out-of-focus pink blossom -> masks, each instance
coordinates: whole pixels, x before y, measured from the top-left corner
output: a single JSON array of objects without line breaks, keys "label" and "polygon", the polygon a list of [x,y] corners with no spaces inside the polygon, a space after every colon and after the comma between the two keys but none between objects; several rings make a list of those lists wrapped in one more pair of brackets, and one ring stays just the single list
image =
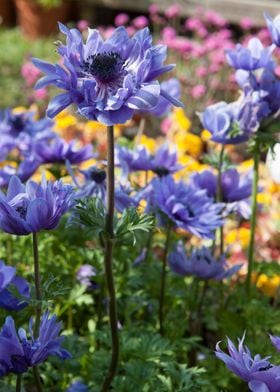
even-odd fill
[{"label": "out-of-focus pink blossom", "polygon": [[263,28],[259,30],[256,36],[258,37],[263,44],[264,45],[266,46],[272,43],[271,42],[270,34],[267,28]]},{"label": "out-of-focus pink blossom", "polygon": [[191,89],[191,95],[192,97],[198,99],[196,98],[200,98],[204,96],[206,92],[206,87],[204,85],[200,84],[199,84],[195,86]]},{"label": "out-of-focus pink blossom", "polygon": [[169,26],[165,27],[161,32],[161,34],[164,40],[174,39],[175,38],[177,34],[175,29]]},{"label": "out-of-focus pink blossom", "polygon": [[224,27],[227,25],[227,21],[221,15],[216,12],[212,10],[207,10],[204,15],[204,19],[209,23],[217,27]]},{"label": "out-of-focus pink blossom", "polygon": [[148,26],[149,22],[148,18],[145,16],[142,15],[137,17],[132,21],[133,26],[137,29],[142,29],[147,26]]},{"label": "out-of-focus pink blossom", "polygon": [[115,26],[123,26],[127,24],[129,20],[129,16],[125,13],[120,13],[115,17],[114,22]]},{"label": "out-of-focus pink blossom", "polygon": [[89,25],[89,22],[86,20],[80,20],[77,22],[77,26],[78,30],[80,30],[82,32],[88,29]]},{"label": "out-of-focus pink blossom", "polygon": [[170,40],[169,44],[168,46],[176,50],[182,54],[189,53],[193,48],[193,43],[189,40],[187,38],[181,37],[176,37],[176,39]]},{"label": "out-of-focus pink blossom", "polygon": [[126,29],[129,36],[133,36],[134,35],[136,31],[135,27],[131,26],[128,26]]},{"label": "out-of-focus pink blossom", "polygon": [[43,89],[34,90],[32,97],[33,98],[35,99],[33,100],[43,100],[48,98],[48,93],[46,88],[41,88]]},{"label": "out-of-focus pink blossom", "polygon": [[27,86],[29,87],[33,86],[38,79],[41,73],[40,72],[38,68],[34,66],[32,62],[28,61],[27,61],[22,65],[21,70],[21,74],[25,80]]},{"label": "out-of-focus pink blossom", "polygon": [[239,22],[241,28],[245,30],[247,30],[251,29],[254,25],[254,24],[253,20],[249,17],[244,17],[240,20],[240,24]]},{"label": "out-of-focus pink blossom", "polygon": [[208,30],[203,26],[201,26],[198,30],[197,28],[196,34],[199,36],[197,37],[204,38],[208,35]]},{"label": "out-of-focus pink blossom", "polygon": [[186,29],[191,31],[195,31],[200,28],[203,24],[201,20],[198,18],[191,17],[187,19],[186,20],[184,24],[184,25]]},{"label": "out-of-focus pink blossom", "polygon": [[172,124],[172,120],[169,118],[167,117],[162,120],[160,125],[160,129],[162,133],[167,134],[171,128]]},{"label": "out-of-focus pink blossom", "polygon": [[151,4],[148,8],[148,10],[151,15],[154,15],[158,13],[159,12],[159,8],[158,4],[152,3],[154,4]]},{"label": "out-of-focus pink blossom", "polygon": [[164,13],[166,17],[171,19],[174,18],[178,17],[181,11],[181,7],[180,4],[176,3],[174,4],[173,4],[169,7],[166,9],[165,13]]},{"label": "out-of-focus pink blossom", "polygon": [[202,78],[203,78],[207,76],[209,72],[209,69],[207,67],[203,66],[199,66],[196,70],[196,73],[197,77]]},{"label": "out-of-focus pink blossom", "polygon": [[216,73],[220,71],[221,67],[219,64],[214,64],[212,63],[209,68],[210,73]]},{"label": "out-of-focus pink blossom", "polygon": [[211,89],[218,90],[220,88],[221,84],[218,78],[212,78],[210,82],[210,87]]}]

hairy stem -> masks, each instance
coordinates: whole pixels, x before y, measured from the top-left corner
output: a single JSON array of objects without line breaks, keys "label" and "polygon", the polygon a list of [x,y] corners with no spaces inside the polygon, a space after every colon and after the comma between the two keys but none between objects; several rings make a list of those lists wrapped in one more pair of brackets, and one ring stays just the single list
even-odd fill
[{"label": "hairy stem", "polygon": [[171,233],[171,226],[169,223],[167,228],[166,235],[166,239],[164,251],[162,264],[161,281],[160,291],[159,304],[159,331],[162,336],[164,335],[164,306],[165,292],[166,274],[167,258],[169,249]]},{"label": "hairy stem", "polygon": [[111,332],[112,346],[111,363],[103,383],[101,391],[104,392],[108,391],[117,371],[119,356],[119,343],[118,330],[117,307],[112,264],[114,240],[114,165],[114,129],[112,125],[107,128],[107,202],[106,225],[106,230],[107,234],[105,242],[105,253],[104,258],[106,279],[109,299],[109,320]]},{"label": "hairy stem", "polygon": [[[217,180],[217,184],[216,201],[217,203],[222,202],[223,198],[222,189],[222,170],[223,166],[224,150],[225,146],[223,144],[222,146],[219,157],[218,173]],[[219,228],[220,236],[220,254],[222,255],[224,252],[224,234],[223,225]]]},{"label": "hairy stem", "polygon": [[16,392],[21,392],[21,386],[22,378],[22,374],[18,374],[17,376],[16,383]]},{"label": "hairy stem", "polygon": [[252,207],[250,225],[250,238],[248,252],[248,269],[246,281],[246,287],[247,297],[250,301],[251,291],[251,278],[253,269],[254,257],[255,233],[256,229],[257,217],[257,197],[258,189],[259,167],[259,155],[260,157],[259,145],[260,144],[256,143],[253,156],[254,161],[253,172],[252,195]]},{"label": "hairy stem", "polygon": [[[40,321],[41,317],[41,306],[40,302],[42,298],[41,291],[40,265],[39,265],[38,242],[38,234],[34,232],[32,233],[33,243],[33,247],[34,267],[34,271],[35,291],[35,295],[37,303],[35,309],[35,316],[34,335],[34,339],[38,338],[39,334]],[[41,392],[42,388],[39,374],[37,366],[33,366],[33,372],[36,386],[37,392]]]}]

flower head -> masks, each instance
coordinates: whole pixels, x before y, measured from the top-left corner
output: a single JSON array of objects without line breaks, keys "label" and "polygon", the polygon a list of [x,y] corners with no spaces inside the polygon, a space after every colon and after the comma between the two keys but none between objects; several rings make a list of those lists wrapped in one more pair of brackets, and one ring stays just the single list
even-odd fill
[{"label": "flower head", "polygon": [[20,296],[27,298],[30,298],[29,286],[26,280],[16,275],[16,269],[10,266],[6,266],[4,262],[0,260],[0,307],[1,307],[7,310],[20,310],[28,304],[21,300],[23,299],[16,297],[10,288],[15,288]]},{"label": "flower head", "polygon": [[53,117],[73,102],[77,105],[79,113],[90,119],[97,120],[107,125],[127,122],[133,115],[134,111],[143,111],[152,109],[157,106],[160,94],[174,104],[181,106],[181,103],[162,90],[156,78],[160,75],[172,69],[173,65],[162,65],[166,58],[166,47],[161,45],[152,46],[152,38],[147,28],[138,31],[131,39],[124,27],[118,27],[105,42],[98,31],[90,29],[86,43],[84,43],[81,33],[75,29],[70,30],[60,23],[59,25],[61,32],[67,36],[66,45],[62,45],[57,49],[64,62],[64,67],[57,65],[53,65],[37,59],[32,59],[35,65],[46,74],[37,84],[38,89],[50,84],[52,84],[67,91],[57,96],[50,102],[47,112],[48,116]]},{"label": "flower head", "polygon": [[98,287],[98,285],[93,281],[93,277],[96,276],[96,271],[94,267],[92,265],[88,264],[85,264],[81,265],[76,274],[76,277],[80,284],[84,285],[88,288],[92,288],[93,289]]},{"label": "flower head", "polygon": [[275,48],[275,45],[272,45],[265,49],[261,42],[258,38],[251,38],[248,44],[248,48],[244,48],[241,44],[237,44],[235,49],[226,49],[226,57],[229,65],[236,69],[241,69],[249,71],[255,70],[261,68],[272,68],[276,65],[272,59],[272,53]]},{"label": "flower head", "polygon": [[58,336],[61,330],[62,325],[56,321],[56,316],[49,317],[49,313],[47,312],[43,314],[40,325],[38,338],[35,338],[33,334],[33,319],[30,319],[29,328],[30,338],[27,338],[27,332],[22,328],[20,328],[17,335],[14,321],[12,317],[8,316],[0,332],[0,376],[3,376],[11,372],[18,374],[26,372],[29,367],[33,367],[45,361],[49,356],[53,355],[57,356],[61,359],[66,359],[71,357],[70,353],[61,347],[61,343],[64,338]]},{"label": "flower head", "polygon": [[214,204],[212,200],[208,197],[205,190],[199,190],[194,187],[183,182],[175,182],[172,176],[168,175],[163,177],[154,179],[142,193],[142,197],[147,198],[147,210],[156,212],[160,225],[165,225],[168,218],[176,227],[184,229],[197,236],[203,238],[210,239],[214,238],[214,232],[216,228],[222,225],[222,219],[220,214],[222,207],[220,204]]},{"label": "flower head", "polygon": [[82,381],[78,380],[73,382],[72,382],[66,391],[67,392],[88,392],[88,387]]},{"label": "flower head", "polygon": [[271,17],[268,13],[265,13],[264,15],[270,35],[272,40],[275,45],[280,46],[280,15],[277,15],[273,20]]},{"label": "flower head", "polygon": [[[221,188],[222,202],[226,203],[226,213],[239,212],[244,218],[248,218],[250,215],[250,209],[247,200],[251,195],[252,183],[252,178],[248,173],[242,177],[240,175],[236,169],[230,169],[223,172],[221,176]],[[216,199],[217,193],[217,176],[211,170],[206,170],[202,172],[192,175],[192,181],[195,187],[206,190],[209,197]]]},{"label": "flower head", "polygon": [[179,242],[176,247],[173,251],[169,253],[168,260],[171,270],[180,275],[185,276],[191,275],[196,276],[201,279],[209,279],[220,280],[231,277],[234,274],[241,268],[241,265],[237,265],[233,267],[229,268],[228,267],[225,260],[226,256],[222,255],[218,260],[212,255],[209,248],[203,247],[200,249],[193,250],[191,254],[189,255],[186,254],[185,249],[182,242]]},{"label": "flower head", "polygon": [[244,334],[237,347],[233,343],[229,338],[228,340],[228,350],[229,354],[227,354],[221,350],[218,343],[216,347],[215,355],[226,364],[227,368],[239,377],[244,381],[247,382],[249,387],[252,392],[278,392],[280,389],[280,366],[275,366],[268,361],[269,357],[263,358],[258,354],[253,357],[248,347],[244,345],[245,334]]},{"label": "flower head", "polygon": [[0,191],[0,228],[7,233],[19,235],[26,235],[33,232],[37,232],[41,230],[50,230],[55,228],[58,224],[62,215],[71,207],[72,201],[73,191],[72,187],[68,185],[64,185],[60,180],[53,183],[47,182],[44,178],[41,185],[29,179],[26,185],[22,184],[18,177],[14,176],[10,180],[6,195]]}]

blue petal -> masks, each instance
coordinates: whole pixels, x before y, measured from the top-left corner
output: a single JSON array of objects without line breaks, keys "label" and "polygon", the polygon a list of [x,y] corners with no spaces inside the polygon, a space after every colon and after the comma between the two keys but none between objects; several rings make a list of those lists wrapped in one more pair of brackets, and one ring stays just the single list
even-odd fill
[{"label": "blue petal", "polygon": [[72,101],[69,93],[62,93],[53,98],[50,102],[48,106],[47,113],[48,116],[52,118],[54,117],[72,103]]}]

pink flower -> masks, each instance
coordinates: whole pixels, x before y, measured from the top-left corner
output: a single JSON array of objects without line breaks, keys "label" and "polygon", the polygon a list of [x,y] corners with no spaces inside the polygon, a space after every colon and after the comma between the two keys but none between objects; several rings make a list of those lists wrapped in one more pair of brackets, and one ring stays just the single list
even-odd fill
[{"label": "pink flower", "polygon": [[249,17],[243,17],[240,21],[240,25],[243,29],[247,30],[251,29],[254,25],[254,24],[253,20]]},{"label": "pink flower", "polygon": [[166,9],[165,13],[164,13],[167,18],[174,18],[178,17],[181,11],[181,7],[180,4],[174,3],[176,4],[173,4],[169,7]]},{"label": "pink flower", "polygon": [[86,20],[81,20],[77,22],[77,28],[82,32],[88,29],[89,25],[89,22]]},{"label": "pink flower", "polygon": [[196,71],[196,75],[200,78],[203,78],[207,76],[209,72],[207,67],[203,66],[199,66]]},{"label": "pink flower", "polygon": [[127,28],[126,29],[129,36],[133,36],[134,35],[136,31],[135,27],[131,26],[127,26]]},{"label": "pink flower", "polygon": [[114,22],[115,26],[122,26],[127,24],[129,20],[129,16],[125,13],[121,13],[119,14],[115,17]]},{"label": "pink flower", "polygon": [[149,22],[148,18],[144,16],[140,16],[133,19],[132,23],[135,28],[138,29],[142,29],[147,26],[148,26]]},{"label": "pink flower", "polygon": [[191,96],[194,98],[200,98],[204,96],[206,92],[206,87],[203,85],[201,84],[199,84],[195,86],[191,89]]},{"label": "pink flower", "polygon": [[164,40],[166,39],[167,40],[175,38],[177,34],[175,29],[169,26],[165,27],[161,32],[161,34]]},{"label": "pink flower", "polygon": [[32,99],[33,97],[35,101],[38,100],[43,100],[48,98],[48,93],[46,88],[43,88],[41,89],[36,90],[33,92]]},{"label": "pink flower", "polygon": [[152,15],[154,15],[158,13],[159,11],[159,9],[158,4],[152,3],[154,4],[151,4],[148,8],[149,13]]},{"label": "pink flower", "polygon": [[221,15],[216,12],[212,10],[208,10],[205,12],[205,16],[204,16],[206,21],[211,24],[218,27],[223,27],[227,25],[227,21]]},{"label": "pink flower", "polygon": [[27,61],[22,65],[21,70],[21,74],[25,80],[27,86],[29,86],[29,87],[33,86],[38,79],[41,73],[40,72],[37,67],[34,66],[32,62],[28,61]]},{"label": "pink flower", "polygon": [[172,124],[172,120],[169,118],[167,117],[163,119],[160,125],[160,129],[162,133],[167,134],[171,128]]}]

